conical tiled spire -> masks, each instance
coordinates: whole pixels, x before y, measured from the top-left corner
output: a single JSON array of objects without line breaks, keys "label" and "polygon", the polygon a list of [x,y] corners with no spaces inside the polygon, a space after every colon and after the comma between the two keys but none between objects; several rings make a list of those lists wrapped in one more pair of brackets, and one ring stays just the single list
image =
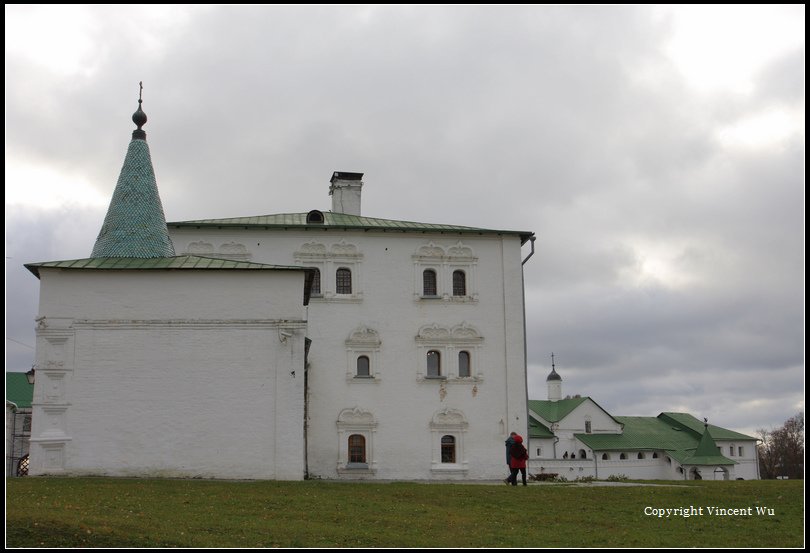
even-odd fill
[{"label": "conical tiled spire", "polygon": [[92,258],[116,257],[153,258],[174,256],[175,252],[169,236],[155,177],[145,133],[141,128],[146,122],[146,115],[141,109],[142,99],[139,98],[139,106],[132,118],[138,127],[134,132],[125,159],[108,211],[92,252]]}]

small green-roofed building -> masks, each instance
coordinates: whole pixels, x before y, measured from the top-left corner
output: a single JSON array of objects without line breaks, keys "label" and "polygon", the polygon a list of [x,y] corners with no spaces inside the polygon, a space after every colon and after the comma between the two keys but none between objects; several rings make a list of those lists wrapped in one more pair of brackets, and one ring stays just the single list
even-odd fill
[{"label": "small green-roofed building", "polygon": [[621,475],[636,479],[759,479],[756,446],[756,438],[701,421],[689,413],[663,412],[656,416],[612,416],[590,397],[561,398],[561,378],[554,369],[547,380],[550,400],[529,400],[530,468],[537,472],[561,475],[567,477],[593,476],[602,479],[612,475]]}]

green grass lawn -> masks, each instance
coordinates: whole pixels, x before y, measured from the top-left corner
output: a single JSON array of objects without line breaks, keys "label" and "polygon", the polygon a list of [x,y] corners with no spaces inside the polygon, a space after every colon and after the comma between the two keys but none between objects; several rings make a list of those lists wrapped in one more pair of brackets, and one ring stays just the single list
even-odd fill
[{"label": "green grass lawn", "polygon": [[[16,478],[7,480],[7,547],[427,547],[803,547],[804,498],[802,481],[677,482],[678,486],[609,487],[562,484],[536,484],[525,487],[455,484],[306,482],[172,480],[85,478]],[[645,508],[691,507],[703,507],[703,516],[661,518],[645,515]],[[709,515],[706,507],[773,509],[774,515]]]}]

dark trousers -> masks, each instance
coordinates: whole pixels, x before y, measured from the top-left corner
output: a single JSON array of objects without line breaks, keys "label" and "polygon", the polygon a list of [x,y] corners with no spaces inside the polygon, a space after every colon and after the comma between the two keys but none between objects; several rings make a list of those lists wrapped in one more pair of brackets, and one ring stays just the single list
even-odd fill
[{"label": "dark trousers", "polygon": [[520,468],[511,468],[511,474],[509,480],[513,486],[517,486],[517,476],[519,470],[522,477],[522,483],[524,486],[527,485],[526,474],[526,467]]}]

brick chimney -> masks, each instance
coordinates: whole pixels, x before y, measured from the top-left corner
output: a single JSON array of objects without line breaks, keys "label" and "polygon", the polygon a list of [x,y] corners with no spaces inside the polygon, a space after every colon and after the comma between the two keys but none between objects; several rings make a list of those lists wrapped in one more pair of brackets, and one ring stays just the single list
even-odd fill
[{"label": "brick chimney", "polygon": [[364,173],[334,172],[330,181],[330,186],[329,193],[332,197],[332,212],[361,216],[361,192],[363,184],[362,179]]}]

